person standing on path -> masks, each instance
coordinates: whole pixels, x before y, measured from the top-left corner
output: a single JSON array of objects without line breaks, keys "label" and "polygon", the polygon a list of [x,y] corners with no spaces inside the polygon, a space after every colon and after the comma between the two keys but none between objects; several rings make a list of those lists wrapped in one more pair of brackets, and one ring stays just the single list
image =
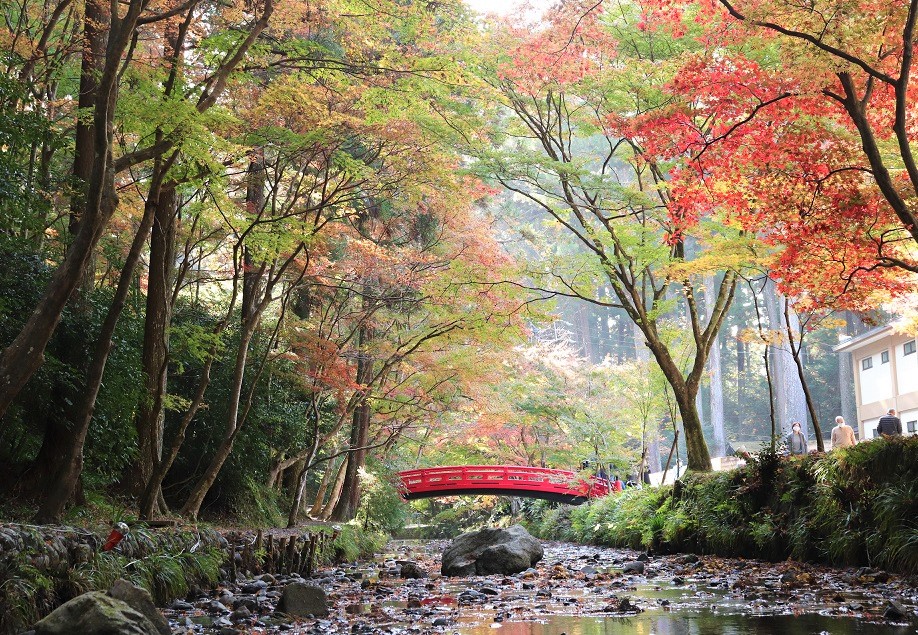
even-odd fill
[{"label": "person standing on path", "polygon": [[604,484],[611,487],[608,474],[605,469],[601,462],[599,465],[599,470],[597,475],[599,479]]},{"label": "person standing on path", "polygon": [[807,453],[808,449],[808,444],[806,438],[801,431],[801,424],[798,422],[793,422],[791,434],[787,436],[787,443],[788,449],[791,455],[803,455]]},{"label": "person standing on path", "polygon": [[877,430],[879,435],[884,436],[898,436],[902,434],[901,421],[896,415],[896,409],[890,408],[888,413],[879,419]]},{"label": "person standing on path", "polygon": [[853,430],[844,420],[843,416],[837,416],[835,420],[836,424],[831,433],[831,445],[832,449],[854,446],[856,443],[856,438]]}]

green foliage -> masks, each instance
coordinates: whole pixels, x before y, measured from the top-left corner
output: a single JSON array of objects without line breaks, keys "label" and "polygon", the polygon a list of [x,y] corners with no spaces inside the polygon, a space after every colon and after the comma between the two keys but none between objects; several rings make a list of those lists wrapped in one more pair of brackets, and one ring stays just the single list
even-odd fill
[{"label": "green foliage", "polygon": [[366,530],[385,533],[392,535],[403,529],[407,521],[410,509],[399,493],[394,484],[398,478],[396,472],[377,462],[371,462],[367,470],[361,476],[361,500],[357,515],[358,520]]},{"label": "green foliage", "polygon": [[355,561],[361,558],[370,558],[384,546],[388,539],[388,535],[363,530],[359,525],[349,523],[335,529],[339,532],[331,544],[331,550],[322,555],[325,562],[346,562]]}]

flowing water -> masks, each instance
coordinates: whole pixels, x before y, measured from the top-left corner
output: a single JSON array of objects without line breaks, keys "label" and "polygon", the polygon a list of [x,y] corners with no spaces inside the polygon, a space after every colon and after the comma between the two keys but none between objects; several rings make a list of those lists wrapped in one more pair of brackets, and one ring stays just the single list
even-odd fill
[{"label": "flowing water", "polygon": [[[914,616],[918,606],[917,581],[868,569],[835,569],[791,562],[773,563],[692,555],[647,557],[642,573],[623,571],[642,557],[638,552],[546,542],[545,556],[536,568],[516,575],[463,578],[439,577],[439,556],[446,542],[401,541],[390,544],[389,552],[371,563],[358,563],[320,572],[313,581],[328,591],[332,610],[327,617],[293,621],[272,613],[285,581],[283,576],[249,596],[245,581],[219,589],[178,610],[166,611],[175,625],[185,624],[184,633],[222,633],[344,635],[444,633],[450,635],[697,635],[717,634],[816,635],[827,633],[843,635],[918,634],[918,623],[890,612],[891,605]],[[428,577],[402,580],[397,573],[406,561],[429,573]],[[242,621],[227,613],[244,599],[256,610]]]}]

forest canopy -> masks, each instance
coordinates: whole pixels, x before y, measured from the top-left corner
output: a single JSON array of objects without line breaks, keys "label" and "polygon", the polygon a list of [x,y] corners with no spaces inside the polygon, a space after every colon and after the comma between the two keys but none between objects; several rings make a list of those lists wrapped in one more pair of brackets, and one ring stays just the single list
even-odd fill
[{"label": "forest canopy", "polygon": [[680,2],[566,1],[502,15],[479,16],[461,2],[126,0],[19,0],[4,4],[0,44],[0,453],[5,496],[41,522],[55,521],[95,491],[118,497],[145,519],[174,514],[195,520],[207,510],[296,523],[304,517],[352,521],[366,504],[384,505],[396,470],[426,465],[480,463],[579,466],[584,459],[635,474],[673,462],[704,472],[734,447],[772,441],[800,419],[821,451],[828,421],[852,410],[851,364],[831,351],[834,343],[913,306],[918,260],[912,64],[916,7],[904,2],[860,8],[877,18],[865,24],[832,0],[804,6],[775,0]]}]

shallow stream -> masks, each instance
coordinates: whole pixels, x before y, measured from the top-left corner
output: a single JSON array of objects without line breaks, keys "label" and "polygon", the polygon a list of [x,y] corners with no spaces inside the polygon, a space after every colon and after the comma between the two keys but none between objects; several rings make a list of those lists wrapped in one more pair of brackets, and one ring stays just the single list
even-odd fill
[{"label": "shallow stream", "polygon": [[[193,602],[166,613],[186,633],[218,633],[387,634],[442,633],[461,635],[687,635],[764,633],[773,635],[917,633],[918,585],[915,580],[868,569],[834,569],[792,562],[773,563],[692,555],[648,557],[633,551],[545,542],[545,556],[536,568],[516,575],[445,579],[439,575],[439,556],[446,542],[400,541],[389,544],[388,552],[371,563],[357,563],[318,573],[315,581],[328,591],[332,612],[325,618],[291,622],[270,615],[284,581],[281,577],[256,593],[252,617],[242,621],[214,609],[214,602],[232,608],[251,591],[244,582]],[[398,575],[406,561],[416,565],[429,576],[404,580]],[[643,572],[624,572],[625,564],[638,562],[642,558]],[[893,610],[896,606],[912,616],[903,618]]]}]

